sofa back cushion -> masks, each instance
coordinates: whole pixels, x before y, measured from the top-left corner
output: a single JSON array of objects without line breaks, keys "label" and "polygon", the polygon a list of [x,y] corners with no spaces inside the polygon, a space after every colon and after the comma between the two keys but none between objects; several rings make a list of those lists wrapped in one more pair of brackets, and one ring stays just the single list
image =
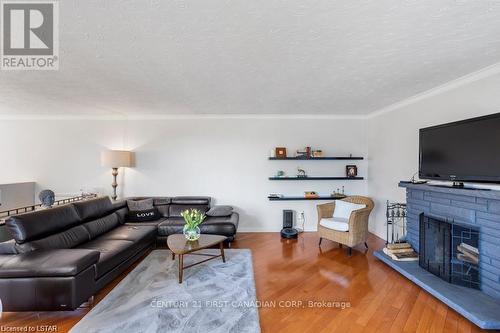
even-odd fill
[{"label": "sofa back cushion", "polygon": [[169,211],[171,202],[171,198],[169,197],[155,197],[154,200],[154,206],[162,217],[169,217]]},{"label": "sofa back cushion", "polygon": [[32,212],[11,217],[6,220],[6,225],[11,236],[20,244],[31,240],[43,238],[48,236],[68,229],[80,223],[81,220],[73,205],[64,205],[53,208]]},{"label": "sofa back cushion", "polygon": [[188,209],[196,209],[205,214],[210,208],[210,197],[176,197],[172,199],[172,203],[169,208],[169,217],[181,217],[182,212]]},{"label": "sofa back cushion", "polygon": [[203,205],[210,206],[211,201],[211,197],[201,196],[178,196],[180,197],[176,197],[172,198],[171,202],[172,204],[187,205]]},{"label": "sofa back cushion", "polygon": [[352,212],[356,210],[361,209],[366,207],[366,205],[362,204],[357,204],[341,200],[337,200],[335,203],[335,208],[333,214],[333,218],[347,219],[347,221],[350,217]]},{"label": "sofa back cushion", "polygon": [[72,248],[78,245],[90,241],[90,236],[88,232],[85,227],[81,225],[78,225],[71,228],[61,232],[53,234],[49,236],[35,240],[30,241],[16,245],[18,252],[23,253],[38,250],[61,249],[67,249]]},{"label": "sofa back cushion", "polygon": [[103,197],[99,197],[95,199],[87,200],[73,203],[72,205],[74,206],[79,216],[82,221],[87,221],[101,217],[107,215],[115,209],[108,195]]},{"label": "sofa back cushion", "polygon": [[120,224],[120,220],[119,216],[116,212],[85,223],[83,225],[88,232],[90,239],[94,239],[103,234],[119,226]]}]

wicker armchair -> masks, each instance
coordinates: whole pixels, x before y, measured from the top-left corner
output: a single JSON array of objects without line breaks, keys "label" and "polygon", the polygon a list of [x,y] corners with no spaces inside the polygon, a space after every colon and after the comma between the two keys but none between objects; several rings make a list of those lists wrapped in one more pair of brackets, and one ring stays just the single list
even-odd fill
[{"label": "wicker armchair", "polygon": [[320,245],[323,238],[325,238],[338,243],[342,246],[342,244],[348,246],[348,252],[350,256],[352,252],[352,247],[362,243],[368,248],[366,241],[368,233],[368,220],[370,212],[374,209],[374,203],[370,198],[361,196],[351,196],[341,200],[353,203],[366,205],[366,207],[352,212],[348,221],[349,227],[349,231],[338,231],[327,228],[319,224],[322,218],[332,218],[335,207],[335,202],[317,205],[318,219],[318,232],[320,237],[319,244]]}]

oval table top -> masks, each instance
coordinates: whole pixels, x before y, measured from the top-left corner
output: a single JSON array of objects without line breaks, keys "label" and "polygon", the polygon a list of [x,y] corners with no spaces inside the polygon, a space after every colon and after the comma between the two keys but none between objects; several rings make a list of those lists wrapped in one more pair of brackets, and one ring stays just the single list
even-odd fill
[{"label": "oval table top", "polygon": [[175,234],[168,236],[167,241],[168,248],[175,254],[184,254],[192,252],[214,246],[226,240],[227,238],[226,236],[205,234],[201,234],[199,239],[195,241],[190,241],[185,238],[183,234]]}]

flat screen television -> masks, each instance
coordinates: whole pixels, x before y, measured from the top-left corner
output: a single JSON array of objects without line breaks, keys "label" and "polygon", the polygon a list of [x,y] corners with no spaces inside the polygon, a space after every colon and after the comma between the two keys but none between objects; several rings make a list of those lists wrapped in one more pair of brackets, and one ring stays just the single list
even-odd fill
[{"label": "flat screen television", "polygon": [[458,182],[485,182],[500,183],[500,113],[431,127],[420,129],[419,144],[419,178],[428,179]]}]

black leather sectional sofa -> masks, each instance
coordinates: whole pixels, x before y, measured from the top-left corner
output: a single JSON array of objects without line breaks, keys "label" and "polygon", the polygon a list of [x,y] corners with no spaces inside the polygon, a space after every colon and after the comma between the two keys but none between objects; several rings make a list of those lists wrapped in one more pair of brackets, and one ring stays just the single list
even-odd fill
[{"label": "black leather sectional sofa", "polygon": [[[180,214],[184,209],[195,208],[207,213],[211,206],[211,199],[207,197],[153,197],[153,203],[163,217],[155,221],[129,223],[126,218],[128,211],[126,201],[112,202],[108,196],[10,217],[5,223],[14,240],[0,244],[0,296],[4,311],[39,311],[72,310],[78,307],[125,270],[148,251],[165,240],[168,235],[182,232],[183,220]],[[238,225],[238,214],[234,212],[227,216],[207,218],[200,227],[202,233],[218,234],[227,236],[229,241],[233,241]]]}]

